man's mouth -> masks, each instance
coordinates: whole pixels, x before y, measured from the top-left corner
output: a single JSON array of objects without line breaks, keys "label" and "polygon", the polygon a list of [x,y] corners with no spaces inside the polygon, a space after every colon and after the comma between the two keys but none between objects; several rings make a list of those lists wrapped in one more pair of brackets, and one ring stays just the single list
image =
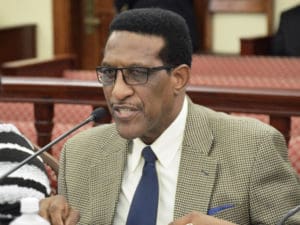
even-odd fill
[{"label": "man's mouth", "polygon": [[137,107],[128,106],[116,105],[112,107],[114,119],[126,121],[132,120],[138,113],[139,111]]}]

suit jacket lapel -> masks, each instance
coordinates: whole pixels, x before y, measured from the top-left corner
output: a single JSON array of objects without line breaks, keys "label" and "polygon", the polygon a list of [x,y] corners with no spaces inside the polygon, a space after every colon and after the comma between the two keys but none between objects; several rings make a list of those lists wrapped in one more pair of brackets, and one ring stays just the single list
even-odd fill
[{"label": "suit jacket lapel", "polygon": [[129,148],[128,143],[126,140],[116,137],[113,141],[104,147],[102,155],[91,165],[90,170],[90,189],[92,217],[93,219],[92,224],[112,224],[119,196],[123,174],[125,164],[127,156],[128,148]]},{"label": "suit jacket lapel", "polygon": [[[216,177],[217,169],[217,160],[209,157],[209,154],[213,140],[213,136],[209,126],[207,116],[202,110],[196,109],[194,105],[189,100],[189,111],[186,126],[185,136],[183,142],[181,160],[177,184],[176,196],[174,212],[174,218],[180,217],[194,210],[200,211],[205,213],[208,209],[211,194]],[[90,168],[90,181],[89,185],[92,220],[92,224],[112,224],[118,201],[123,174],[128,152],[130,148],[129,142],[121,138],[115,133],[110,143],[103,147],[95,159]],[[199,131],[195,132],[196,128]]]},{"label": "suit jacket lapel", "polygon": [[181,159],[177,184],[176,196],[174,212],[174,219],[182,216],[192,211],[200,211],[206,213],[208,209],[209,203],[217,172],[217,160],[208,156],[213,142],[213,135],[208,122],[207,115],[202,110],[196,109],[194,105],[189,101],[188,117],[187,118],[185,136],[183,141]]}]

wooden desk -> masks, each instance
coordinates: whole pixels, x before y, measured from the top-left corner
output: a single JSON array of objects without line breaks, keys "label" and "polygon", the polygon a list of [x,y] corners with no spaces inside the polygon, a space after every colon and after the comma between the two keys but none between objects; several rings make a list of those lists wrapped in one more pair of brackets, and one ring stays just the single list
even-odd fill
[{"label": "wooden desk", "polygon": [[[193,55],[192,73],[190,84],[199,86],[197,87],[189,87],[189,94],[195,102],[202,104],[220,111],[250,113],[256,113],[270,115],[270,123],[281,131],[288,141],[290,136],[291,122],[291,116],[295,116],[299,115],[299,101],[297,100],[300,88],[300,58],[261,57],[242,57],[236,56],[228,57],[205,55]],[[7,68],[12,69],[9,71],[15,71],[17,75],[36,76],[40,74],[44,76],[57,76],[66,77],[70,80],[56,79],[11,78],[7,77],[3,79],[4,86],[0,101],[25,102],[30,102],[35,104],[35,125],[38,137],[38,143],[41,147],[50,141],[52,128],[53,128],[54,104],[63,103],[91,105],[95,106],[99,105],[105,106],[104,97],[100,86],[96,81],[96,76],[95,71],[76,71],[67,69],[74,69],[74,56],[67,56],[62,58],[58,57],[38,63],[22,64],[10,64]],[[81,81],[70,81],[74,79],[81,79]],[[63,122],[67,118],[62,118]],[[105,121],[109,121],[108,117]],[[293,131],[300,129],[293,129]]]},{"label": "wooden desk", "polygon": [[[38,145],[43,146],[50,142],[53,125],[54,104],[58,103],[79,104],[83,104],[106,107],[105,99],[100,84],[96,81],[91,81],[73,80],[61,78],[42,78],[20,77],[3,77],[0,98],[1,102],[29,102],[34,104],[35,118],[35,124],[38,135]],[[291,116],[300,116],[300,90],[290,89],[292,90],[267,89],[239,88],[204,86],[188,86],[187,92],[194,102],[220,111],[229,112],[240,112],[266,114],[270,116],[270,124],[283,133],[287,141],[290,139]],[[105,118],[104,122],[110,121],[110,118]]]}]

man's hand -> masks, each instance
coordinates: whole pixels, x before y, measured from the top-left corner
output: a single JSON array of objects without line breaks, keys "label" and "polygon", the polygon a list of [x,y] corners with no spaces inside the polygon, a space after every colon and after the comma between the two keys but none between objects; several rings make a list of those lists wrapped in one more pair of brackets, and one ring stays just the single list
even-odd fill
[{"label": "man's hand", "polygon": [[79,223],[80,216],[79,211],[72,208],[69,205],[65,198],[65,197],[58,195],[50,197],[44,199],[40,201],[40,210],[39,214],[46,219],[53,225],[76,225],[78,221]]},{"label": "man's hand", "polygon": [[170,225],[234,225],[233,223],[223,220],[198,212],[192,212],[176,220],[169,224]]}]

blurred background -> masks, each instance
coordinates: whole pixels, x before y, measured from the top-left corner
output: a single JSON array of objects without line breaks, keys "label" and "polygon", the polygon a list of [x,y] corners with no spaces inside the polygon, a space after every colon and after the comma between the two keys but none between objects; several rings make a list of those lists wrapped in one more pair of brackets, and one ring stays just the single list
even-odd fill
[{"label": "blurred background", "polygon": [[[84,28],[87,36],[82,38],[76,29],[80,26],[82,17],[94,20],[90,22],[95,24],[94,30],[101,32],[101,26],[106,26],[113,15],[113,0],[77,0],[73,1],[67,0],[0,0],[0,28],[24,24],[37,24],[37,56],[41,58],[51,57],[55,54],[74,51],[75,45],[81,50],[75,50],[82,55],[87,55],[91,58],[95,55],[97,63],[100,59],[97,52],[88,51],[87,48],[96,48],[95,44],[91,44],[93,39],[97,38],[101,42],[105,42],[105,37],[93,36],[93,26],[89,31]],[[219,13],[214,15],[213,20],[213,37],[212,50],[221,53],[238,53],[240,49],[239,37],[244,37],[261,36],[267,34],[267,21],[264,15],[259,14]],[[273,19],[273,32],[277,29],[281,12],[286,9],[294,6],[300,4],[300,0],[274,0]],[[68,31],[78,38],[71,43],[68,38],[58,34]],[[95,62],[85,62],[83,58],[81,62],[81,67],[87,69],[93,69]],[[88,46],[83,49],[77,46],[88,40]],[[102,14],[97,22],[97,14]],[[106,13],[107,18],[100,18]],[[70,31],[71,27],[71,22],[74,29]],[[80,12],[79,15],[73,15],[77,13]],[[99,22],[100,26],[96,27]]]}]

